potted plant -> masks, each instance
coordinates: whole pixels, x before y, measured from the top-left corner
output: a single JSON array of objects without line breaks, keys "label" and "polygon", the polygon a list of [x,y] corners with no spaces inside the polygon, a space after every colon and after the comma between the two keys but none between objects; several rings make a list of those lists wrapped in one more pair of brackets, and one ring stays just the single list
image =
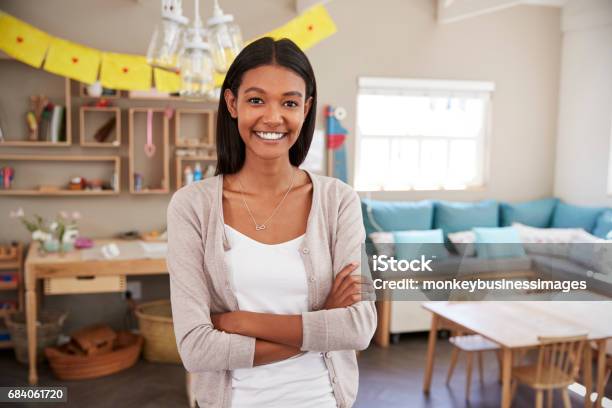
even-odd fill
[{"label": "potted plant", "polygon": [[26,217],[23,209],[19,209],[10,213],[11,217],[19,219],[26,228],[31,234],[33,240],[39,242],[39,251],[43,253],[58,252],[62,254],[73,249],[76,240],[79,234],[77,225],[77,221],[81,218],[80,213],[76,211],[69,215],[66,211],[60,211],[53,220],[48,221],[36,213],[31,219]]}]

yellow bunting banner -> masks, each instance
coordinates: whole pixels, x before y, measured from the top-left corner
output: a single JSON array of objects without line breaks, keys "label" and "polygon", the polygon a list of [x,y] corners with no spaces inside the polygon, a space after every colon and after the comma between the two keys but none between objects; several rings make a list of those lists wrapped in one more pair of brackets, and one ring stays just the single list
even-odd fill
[{"label": "yellow bunting banner", "polygon": [[0,13],[0,49],[12,57],[20,61],[35,67],[40,68],[46,53],[51,37],[44,32],[5,13]]},{"label": "yellow bunting banner", "polygon": [[320,4],[310,8],[300,15],[283,26],[268,33],[263,36],[270,36],[276,39],[285,38],[290,39],[298,45],[302,50],[306,50],[310,48],[326,38],[336,33],[337,29],[335,24],[324,6]]},{"label": "yellow bunting banner", "polygon": [[100,81],[103,86],[110,89],[131,90],[151,90],[152,71],[151,66],[147,64],[146,58],[142,56],[113,53],[102,53],[102,62],[100,74]]},{"label": "yellow bunting banner", "polygon": [[176,93],[180,91],[181,85],[181,81],[180,72],[175,72],[164,70],[165,69],[154,68],[153,72],[154,72],[155,87],[158,92],[171,93]]},{"label": "yellow bunting banner", "polygon": [[57,38],[52,38],[44,65],[45,70],[55,74],[60,75],[74,79],[84,83],[91,84],[97,80],[101,57],[100,51]]},{"label": "yellow bunting banner", "polygon": [[[39,69],[45,59],[44,69],[52,73],[87,83],[95,82],[101,62],[99,77],[103,87],[120,90],[150,90],[154,73],[157,91],[174,93],[179,91],[181,85],[180,76],[175,73],[152,68],[142,56],[101,52],[69,41],[53,37],[22,21],[5,13],[0,12],[0,49],[10,56]],[[309,9],[283,26],[260,37],[270,36],[276,39],[288,38],[295,42],[301,49],[306,50],[335,33],[337,29],[325,7],[319,4]],[[221,87],[226,74],[214,73],[215,87]]]}]

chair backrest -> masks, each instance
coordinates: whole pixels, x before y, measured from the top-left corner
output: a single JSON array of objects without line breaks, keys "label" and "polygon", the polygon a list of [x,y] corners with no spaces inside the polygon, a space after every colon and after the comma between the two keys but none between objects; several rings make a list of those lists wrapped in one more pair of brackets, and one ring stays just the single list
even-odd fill
[{"label": "chair backrest", "polygon": [[587,338],[586,333],[581,335],[553,337],[545,336],[539,336],[538,339],[540,343],[538,355],[535,381],[537,384],[548,385],[554,384],[559,386],[572,384],[577,376],[582,359],[582,354]]}]

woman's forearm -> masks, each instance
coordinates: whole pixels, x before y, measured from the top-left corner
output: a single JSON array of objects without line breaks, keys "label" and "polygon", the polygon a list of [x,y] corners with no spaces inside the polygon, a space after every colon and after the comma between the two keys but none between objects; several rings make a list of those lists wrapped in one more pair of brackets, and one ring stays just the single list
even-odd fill
[{"label": "woman's forearm", "polygon": [[255,345],[255,354],[253,364],[255,366],[267,364],[287,359],[301,353],[300,348],[272,342],[270,342],[265,340],[257,339]]},{"label": "woman's forearm", "polygon": [[301,315],[284,315],[264,313],[259,313],[242,311],[215,314],[211,316],[214,327],[218,330],[266,340],[274,343],[301,348],[303,339],[302,328],[302,319]]}]

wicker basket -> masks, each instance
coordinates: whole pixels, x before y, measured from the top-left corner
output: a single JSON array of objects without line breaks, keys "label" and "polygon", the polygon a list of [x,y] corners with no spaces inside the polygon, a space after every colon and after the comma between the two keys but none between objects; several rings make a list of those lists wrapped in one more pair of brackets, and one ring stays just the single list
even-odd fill
[{"label": "wicker basket", "polygon": [[65,380],[76,380],[96,378],[112,374],[126,369],[134,365],[137,361],[142,347],[143,341],[142,336],[133,334],[128,332],[119,331],[113,346],[113,350],[105,353],[90,355],[78,354],[70,347],[70,343],[57,347],[48,347],[44,350],[54,374],[60,379]]},{"label": "wicker basket", "polygon": [[[42,311],[38,313],[37,326],[37,362],[42,362],[45,358],[43,351],[45,347],[56,345],[64,322],[67,316],[67,312],[55,311]],[[6,325],[10,333],[14,348],[17,361],[27,365],[29,360],[28,355],[27,326],[25,320],[25,312],[14,312],[6,315]]]},{"label": "wicker basket", "polygon": [[148,361],[152,362],[175,363],[182,363],[178,351],[173,326],[171,307],[169,299],[140,304],[136,309],[136,315],[138,319],[140,332],[144,338],[144,358]]}]

